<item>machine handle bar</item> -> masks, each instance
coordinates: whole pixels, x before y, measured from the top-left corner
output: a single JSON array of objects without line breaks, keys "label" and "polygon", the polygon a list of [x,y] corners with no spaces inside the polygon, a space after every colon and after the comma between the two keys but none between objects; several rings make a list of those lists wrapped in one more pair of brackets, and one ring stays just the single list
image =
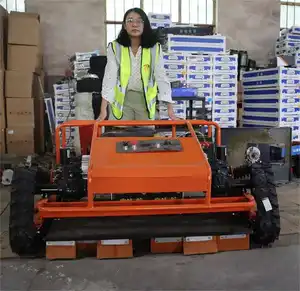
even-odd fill
[{"label": "machine handle bar", "polygon": [[216,144],[220,146],[221,144],[221,131],[220,127],[216,122],[201,120],[139,120],[111,120],[100,121],[90,120],[71,120],[65,122],[57,127],[55,132],[56,152],[57,157],[59,156],[60,146],[60,132],[62,129],[62,142],[64,146],[66,141],[65,130],[66,127],[75,127],[94,126],[93,138],[98,137],[99,128],[104,127],[132,126],[171,126],[175,130],[176,126],[185,125],[187,126],[192,136],[196,138],[196,135],[193,126],[208,126],[210,132],[212,126],[216,128]]}]

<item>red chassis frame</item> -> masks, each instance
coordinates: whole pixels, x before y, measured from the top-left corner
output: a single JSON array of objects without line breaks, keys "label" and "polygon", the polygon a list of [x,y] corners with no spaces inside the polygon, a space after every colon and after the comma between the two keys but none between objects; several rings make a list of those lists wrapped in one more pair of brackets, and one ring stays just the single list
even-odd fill
[{"label": "red chassis frame", "polygon": [[[72,202],[54,202],[50,199],[43,199],[37,202],[36,208],[38,209],[40,218],[61,218],[119,216],[161,215],[180,214],[215,213],[222,212],[251,212],[255,208],[256,204],[253,196],[248,194],[238,197],[211,198],[210,185],[205,198],[187,199],[150,200],[124,201],[110,201],[100,202],[94,201],[94,194],[88,191],[88,201]],[[72,127],[89,128],[94,126],[91,149],[93,150],[93,142],[101,136],[101,128],[105,127],[124,126],[147,126],[151,125],[158,126],[172,126],[172,137],[176,137],[176,126],[186,125],[191,134],[191,137],[197,140],[200,148],[201,146],[194,130],[193,126],[208,126],[208,133],[211,137],[212,129],[213,125],[216,129],[216,144],[221,146],[221,131],[219,125],[213,122],[199,120],[157,121],[101,121],[103,122],[91,121],[73,120],[60,125],[56,130],[56,157],[58,165],[60,160],[60,132],[62,132],[62,147],[66,147],[66,127]]]}]

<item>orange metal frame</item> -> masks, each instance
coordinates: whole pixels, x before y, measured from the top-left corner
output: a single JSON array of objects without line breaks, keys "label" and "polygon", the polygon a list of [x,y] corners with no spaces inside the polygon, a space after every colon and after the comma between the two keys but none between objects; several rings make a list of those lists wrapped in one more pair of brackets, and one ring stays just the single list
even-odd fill
[{"label": "orange metal frame", "polygon": [[[181,214],[216,213],[219,212],[251,212],[255,207],[255,199],[249,194],[239,197],[212,198],[210,194],[210,188],[205,198],[189,199],[147,200],[129,201],[110,201],[100,202],[94,201],[94,194],[88,191],[88,201],[80,202],[51,202],[47,199],[40,200],[36,205],[38,209],[41,218],[93,217],[116,216],[160,215]],[[216,127],[216,144],[221,146],[221,133],[219,125],[213,122],[198,120],[158,121],[105,121],[101,122],[91,121],[73,121],[69,121],[59,126],[56,131],[56,153],[57,163],[59,163],[60,157],[60,132],[62,132],[62,147],[66,147],[66,127],[82,127],[94,125],[93,135],[91,149],[93,152],[93,144],[101,135],[101,129],[106,126],[147,126],[151,125],[160,126],[172,126],[172,138],[176,138],[176,126],[186,125],[191,135],[198,143],[201,148],[194,130],[193,126],[208,126],[210,136],[212,131],[211,127]]]}]

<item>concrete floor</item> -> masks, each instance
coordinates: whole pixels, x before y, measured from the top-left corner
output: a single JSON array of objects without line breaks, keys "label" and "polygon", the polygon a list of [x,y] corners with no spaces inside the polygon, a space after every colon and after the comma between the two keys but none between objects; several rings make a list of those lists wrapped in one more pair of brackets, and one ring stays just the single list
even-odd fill
[{"label": "concrete floor", "polygon": [[1,188],[1,290],[81,290],[90,291],[99,290],[103,291],[120,290],[275,290],[300,290],[300,181],[281,186],[278,190],[281,211],[282,231],[280,239],[272,248],[247,251],[232,252],[201,256],[163,255],[158,256],[152,255],[126,260],[115,260],[101,261],[91,258],[74,261],[47,261],[43,259],[29,260],[21,260],[11,253],[8,243],[8,218],[9,212],[7,206],[9,202],[9,194],[6,188]]}]

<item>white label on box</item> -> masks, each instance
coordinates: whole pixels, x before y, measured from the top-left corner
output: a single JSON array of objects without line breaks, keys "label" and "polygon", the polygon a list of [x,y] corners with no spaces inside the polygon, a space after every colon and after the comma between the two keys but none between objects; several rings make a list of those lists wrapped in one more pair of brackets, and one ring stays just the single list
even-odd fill
[{"label": "white label on box", "polygon": [[128,245],[129,243],[129,239],[116,239],[114,240],[101,240],[101,244],[104,245]]},{"label": "white label on box", "polygon": [[194,236],[192,237],[186,237],[185,240],[187,242],[200,242],[209,241],[213,240],[213,237],[211,236]]},{"label": "white label on box", "polygon": [[239,234],[237,235],[226,235],[220,236],[220,239],[241,239],[246,238],[246,234]]},{"label": "white label on box", "polygon": [[14,130],[9,130],[6,132],[10,135],[14,134]]},{"label": "white label on box", "polygon": [[158,243],[166,243],[181,242],[182,240],[182,238],[180,237],[167,237],[165,238],[155,238],[155,242]]},{"label": "white label on box", "polygon": [[46,244],[48,246],[75,246],[75,241],[47,241]]},{"label": "white label on box", "polygon": [[269,198],[264,198],[262,201],[263,204],[266,211],[267,212],[272,210],[272,206],[270,202]]}]

